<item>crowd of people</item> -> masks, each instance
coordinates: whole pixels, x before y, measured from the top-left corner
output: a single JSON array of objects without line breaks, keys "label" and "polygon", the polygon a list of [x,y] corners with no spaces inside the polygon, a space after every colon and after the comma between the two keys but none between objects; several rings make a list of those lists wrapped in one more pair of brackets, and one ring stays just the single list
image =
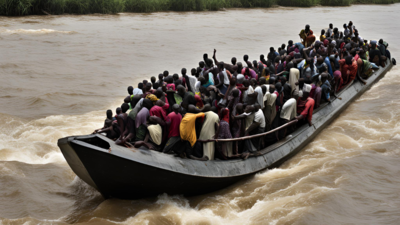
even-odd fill
[{"label": "crowd of people", "polygon": [[[300,42],[295,43],[291,40],[279,47],[277,51],[272,47],[266,57],[260,54],[259,60],[250,61],[248,55],[243,55],[243,64],[233,57],[230,63],[218,61],[215,48],[211,59],[206,53],[197,68],[190,69],[190,75],[184,67],[179,74],[170,75],[168,70],[149,80],[144,80],[135,88],[128,86],[128,95],[114,116],[112,110],[107,110],[107,118],[102,128],[93,133],[105,133],[108,138],[115,140],[116,144],[128,147],[145,148],[190,159],[203,160],[241,158],[245,159],[250,156],[257,155],[258,151],[282,139],[303,124],[312,125],[313,110],[319,108],[322,103],[331,103],[331,98],[357,78],[364,83],[374,70],[384,66],[391,53],[387,50],[388,44],[382,40],[369,42],[361,37],[351,20],[348,24],[344,24],[342,32],[331,24],[327,30],[322,30],[318,41],[308,24],[300,33]],[[294,120],[298,121],[296,125],[291,126],[241,141],[234,141],[238,138],[259,134],[278,128]],[[234,139],[230,142],[217,141],[222,139]]]}]

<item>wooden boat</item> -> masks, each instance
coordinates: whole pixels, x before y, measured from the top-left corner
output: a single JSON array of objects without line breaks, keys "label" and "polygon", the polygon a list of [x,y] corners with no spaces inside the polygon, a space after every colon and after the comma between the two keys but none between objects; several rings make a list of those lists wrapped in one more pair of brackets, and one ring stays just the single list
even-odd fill
[{"label": "wooden boat", "polygon": [[335,99],[329,104],[324,104],[318,109],[314,111],[312,122],[313,126],[303,125],[285,139],[259,151],[260,155],[246,159],[204,161],[185,159],[162,153],[143,149],[131,149],[115,145],[113,141],[99,134],[66,137],[58,140],[58,145],[71,168],[81,179],[96,189],[106,198],[136,199],[165,193],[172,194],[195,195],[207,193],[224,188],[242,179],[268,168],[275,168],[297,153],[337,117],[350,103],[361,95],[391,69],[392,65],[389,59],[386,67],[378,70],[367,80],[365,85],[358,81],[345,87],[341,92],[337,94],[340,99]]}]

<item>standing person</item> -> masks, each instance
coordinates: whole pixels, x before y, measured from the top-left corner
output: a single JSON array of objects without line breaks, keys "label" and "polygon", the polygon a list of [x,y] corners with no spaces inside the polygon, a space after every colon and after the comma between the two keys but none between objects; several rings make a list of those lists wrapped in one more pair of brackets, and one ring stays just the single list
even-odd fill
[{"label": "standing person", "polygon": [[275,58],[279,55],[272,46],[271,48],[270,46],[270,51],[267,56],[268,60],[268,61],[273,62],[275,62]]},{"label": "standing person", "polygon": [[[230,113],[229,109],[225,108],[224,108],[220,110],[219,121],[219,125],[215,136],[217,140],[218,139],[228,139],[232,138],[232,135],[231,135],[229,122],[230,118],[229,113]],[[217,148],[219,155],[219,157],[223,159],[227,159],[232,156],[233,156],[232,151],[232,145],[229,141],[229,143],[225,142],[219,142],[217,143],[216,143],[218,147]]]},{"label": "standing person", "polygon": [[174,151],[174,149],[178,149],[182,147],[180,144],[181,144],[180,131],[179,127],[182,120],[182,116],[179,112],[180,108],[179,105],[175,104],[172,107],[173,111],[169,115],[168,113],[168,117],[171,122],[168,129],[169,133],[168,134],[168,140],[165,146],[163,151],[164,153],[168,153],[172,151]]},{"label": "standing person", "polygon": [[[199,138],[201,140],[205,140],[212,139],[216,134],[217,129],[219,121],[219,116],[215,113],[211,111],[209,111],[204,113],[205,115]],[[203,147],[203,157],[207,156],[209,160],[214,160],[215,148],[215,143],[213,142],[202,143]]]},{"label": "standing person", "polygon": [[312,118],[315,101],[311,97],[310,99],[309,94],[311,90],[311,85],[307,84],[304,84],[303,92],[303,96],[298,98],[297,103],[297,112],[300,113],[298,117],[297,115],[296,118],[299,122],[303,122],[303,121],[307,122],[309,126],[312,126]]},{"label": "standing person", "polygon": [[330,22],[328,30],[326,32],[326,36],[325,34],[326,38],[331,38],[333,34],[333,24],[331,23]]},{"label": "standing person", "polygon": [[180,127],[180,133],[181,139],[184,143],[183,144],[184,148],[177,150],[175,150],[175,152],[179,152],[180,156],[186,154],[186,157],[192,159],[204,161],[208,160],[207,156],[202,157],[202,153],[195,151],[194,147],[197,141],[196,124],[196,120],[199,119],[204,119],[205,114],[203,113],[199,113],[195,114],[191,113],[186,113],[181,122]]},{"label": "standing person", "polygon": [[306,25],[305,28],[306,29],[301,30],[300,34],[299,35],[301,39],[302,43],[305,47],[308,47],[312,45],[312,43],[314,43],[316,38],[315,37],[313,34],[313,32],[310,28],[310,25]]}]

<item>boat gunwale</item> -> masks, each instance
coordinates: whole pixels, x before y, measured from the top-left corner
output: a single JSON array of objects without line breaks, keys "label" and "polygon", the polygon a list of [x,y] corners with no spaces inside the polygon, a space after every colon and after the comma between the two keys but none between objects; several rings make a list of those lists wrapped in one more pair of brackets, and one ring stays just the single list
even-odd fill
[{"label": "boat gunwale", "polygon": [[[110,144],[110,149],[117,147],[117,149],[128,149],[124,147],[115,145],[114,142],[103,135],[97,134],[89,134],[91,135],[73,136],[67,137],[69,142],[83,146],[87,148],[103,152],[129,161],[135,163],[143,164],[143,165],[160,169],[175,173],[192,176],[208,178],[216,178],[216,179],[237,177],[246,176],[257,173],[270,167],[279,161],[301,150],[309,141],[304,141],[296,148],[300,148],[300,149],[292,151],[271,163],[270,165],[265,165],[264,167],[244,173],[233,175],[209,176],[193,173],[189,173],[189,171],[181,171],[168,168],[163,164],[150,164],[139,161],[134,158],[129,158],[119,154],[112,154],[106,149],[81,141],[84,139],[98,137]],[[224,160],[204,161],[200,161],[188,159],[181,159],[171,155],[139,148],[131,149],[128,151],[139,151],[147,155],[152,154],[160,155],[162,157],[169,157],[174,159],[176,164],[185,164],[185,162],[189,162],[194,166],[207,166],[208,163],[219,165],[235,164],[236,167],[239,162],[248,162],[252,160],[255,161],[263,157],[265,162],[269,152],[273,152],[293,140],[309,128],[307,123],[292,133],[292,136],[288,139],[287,137],[265,148],[258,151],[260,155],[245,160],[239,159]],[[391,62],[384,68],[380,67],[380,69],[376,71],[371,76],[372,80],[368,79],[369,82],[365,85],[361,86],[361,89],[356,92],[346,103],[336,109],[342,111],[352,102],[358,97],[370,88],[371,88],[373,84],[380,80],[392,67]],[[353,84],[347,86],[337,94],[339,96],[346,93],[347,90],[360,82],[353,82]],[[315,115],[328,105],[327,103],[322,107],[318,108],[314,115]],[[312,139],[317,135],[316,133],[317,128],[313,127],[316,129],[311,133]],[[326,126],[331,123],[331,121],[326,122]],[[330,120],[332,120],[336,118],[331,117]],[[334,101],[338,100],[336,97]]]}]

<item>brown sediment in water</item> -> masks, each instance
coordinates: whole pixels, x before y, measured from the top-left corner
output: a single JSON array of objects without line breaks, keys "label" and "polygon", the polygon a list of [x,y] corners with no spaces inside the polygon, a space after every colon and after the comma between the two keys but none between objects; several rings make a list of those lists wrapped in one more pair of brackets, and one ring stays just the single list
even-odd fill
[{"label": "brown sediment in water", "polygon": [[[396,24],[387,22],[389,17],[393,22],[399,19],[400,5],[382,6],[365,6],[361,5],[342,8],[275,9],[230,10],[218,12],[204,12],[107,15],[4,18],[0,21],[0,32],[2,55],[0,62],[0,175],[0,217],[4,224],[42,223],[135,224],[342,224],[396,224],[399,217],[400,199],[398,195],[400,150],[399,89],[399,70],[395,67],[380,81],[356,101],[311,143],[292,159],[277,169],[263,172],[221,191],[202,196],[190,197],[161,195],[155,198],[131,201],[113,199],[103,200],[100,194],[75,177],[56,145],[57,139],[64,136],[86,134],[103,125],[106,109],[118,107],[127,93],[126,88],[168,69],[170,73],[179,72],[182,67],[195,68],[205,52],[211,54],[215,47],[218,51],[218,60],[229,61],[234,55],[241,62],[243,54],[248,54],[251,60],[258,59],[260,54],[266,55],[270,46],[277,47],[291,39],[298,42],[298,32],[307,22],[316,34],[332,22],[340,28],[351,19],[364,39],[382,38],[390,44],[389,48],[395,58],[400,48],[396,47],[399,30]],[[53,32],[38,35],[24,32],[9,33],[5,31],[30,30],[40,31],[44,29],[58,31],[73,31],[73,34]],[[291,18],[311,18],[316,18],[305,21]],[[372,10],[376,19],[370,21]]]}]

